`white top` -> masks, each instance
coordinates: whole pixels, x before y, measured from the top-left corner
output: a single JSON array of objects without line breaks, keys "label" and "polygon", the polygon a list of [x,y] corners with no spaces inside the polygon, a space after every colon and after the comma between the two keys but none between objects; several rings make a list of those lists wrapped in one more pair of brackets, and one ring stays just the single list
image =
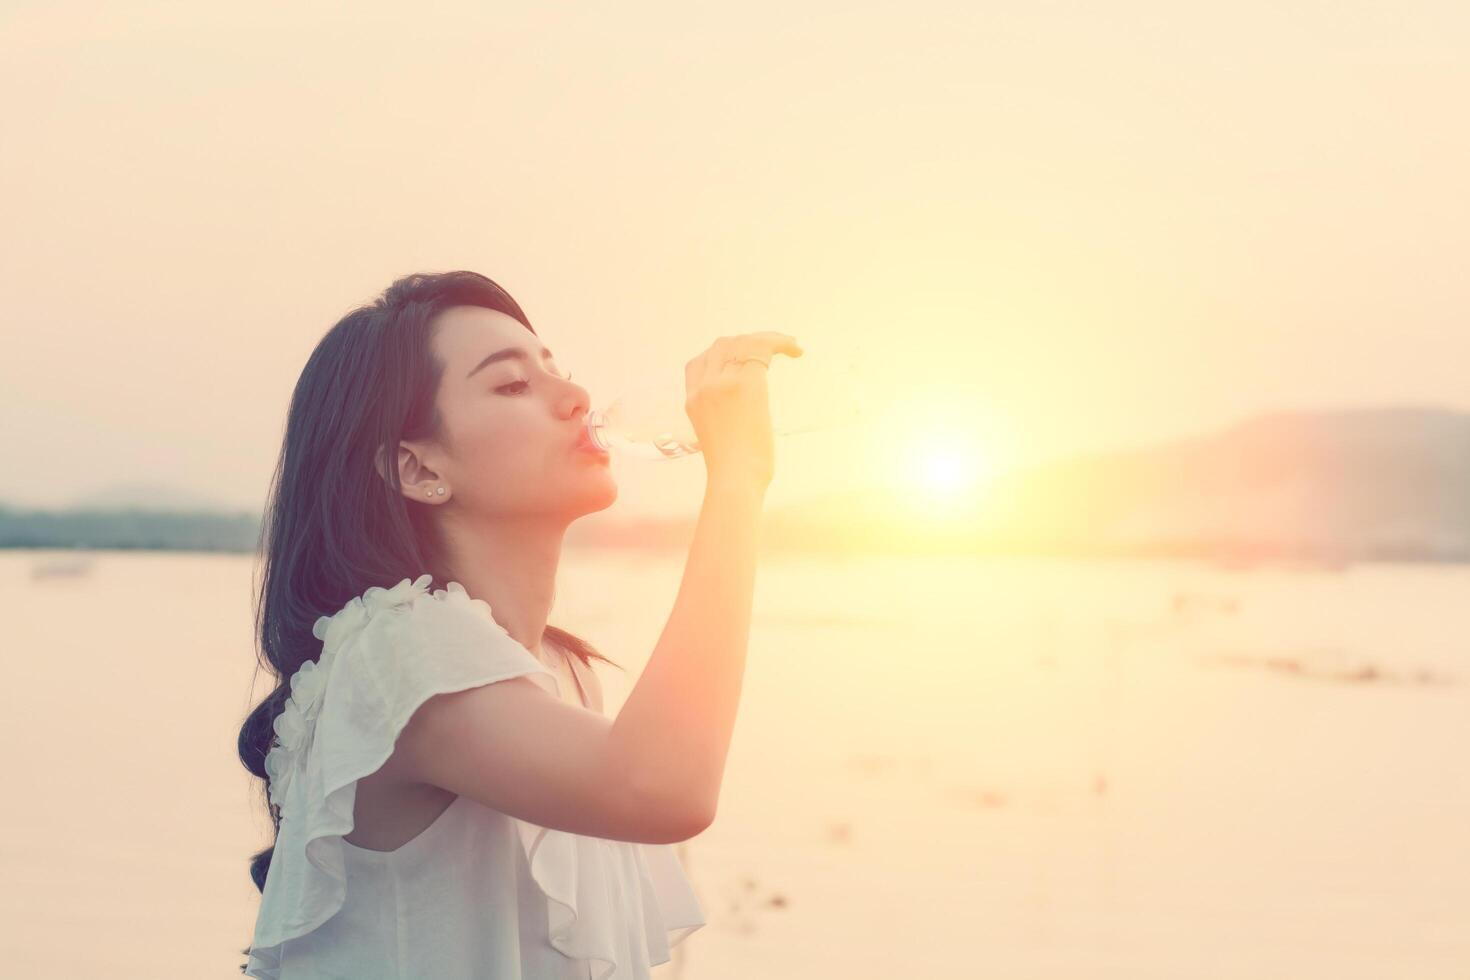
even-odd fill
[{"label": "white top", "polygon": [[291,696],[275,724],[276,740],[265,761],[282,819],[244,975],[271,980],[414,978],[442,980],[636,980],[670,958],[670,948],[706,923],[702,908],[670,845],[619,841],[544,828],[459,796],[426,830],[394,851],[365,850],[342,839],[353,830],[356,782],[383,766],[410,715],[429,697],[520,676],[556,675],[493,619],[489,606],[454,581],[430,593],[428,574],[387,589],[374,586],[313,626],[324,650],[291,678]]}]

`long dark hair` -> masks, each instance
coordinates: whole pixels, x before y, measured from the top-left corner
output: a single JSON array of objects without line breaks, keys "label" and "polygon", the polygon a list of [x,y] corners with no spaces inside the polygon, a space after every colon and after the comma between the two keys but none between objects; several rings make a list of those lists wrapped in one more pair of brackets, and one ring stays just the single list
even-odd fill
[{"label": "long dark hair", "polygon": [[[398,441],[438,438],[443,423],[434,405],[443,370],[430,348],[434,316],[452,305],[476,305],[508,314],[536,333],[518,303],[495,282],[471,270],[402,276],[374,301],[349,312],[328,331],[310,355],[292,393],[283,440],[262,522],[257,556],[262,574],[256,595],[257,670],[264,666],[277,680],[277,686],[245,719],[238,736],[238,754],[246,769],[261,780],[261,798],[279,838],[279,816],[270,805],[265,757],[274,742],[274,721],[290,695],[289,678],[322,650],[311,629],[318,617],[330,615],[371,586],[388,587],[426,572],[433,576],[432,588],[446,588],[442,553],[426,508],[407,506],[395,465],[378,468],[378,459],[396,460]],[[577,636],[548,623],[542,638],[580,657],[586,665],[594,657],[624,669]],[[251,857],[250,875],[263,893],[275,843]]]}]

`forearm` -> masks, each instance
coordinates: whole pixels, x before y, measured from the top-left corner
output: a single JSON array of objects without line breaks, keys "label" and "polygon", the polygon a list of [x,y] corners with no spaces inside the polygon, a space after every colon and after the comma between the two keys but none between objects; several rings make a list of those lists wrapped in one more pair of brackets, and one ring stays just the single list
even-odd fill
[{"label": "forearm", "polygon": [[758,545],[758,529],[766,489],[761,483],[711,477],[706,489],[681,584],[668,621],[645,668],[615,720],[611,731],[612,751],[656,801],[712,817],[715,810],[739,700],[748,644]]}]

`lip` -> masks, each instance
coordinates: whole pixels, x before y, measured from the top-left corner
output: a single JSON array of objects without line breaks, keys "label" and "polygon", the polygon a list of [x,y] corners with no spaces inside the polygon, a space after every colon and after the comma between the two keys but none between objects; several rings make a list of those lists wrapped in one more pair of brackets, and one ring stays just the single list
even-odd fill
[{"label": "lip", "polygon": [[607,456],[608,452],[591,441],[589,434],[585,427],[581,431],[575,444],[574,449],[585,452],[593,453],[602,456]]}]

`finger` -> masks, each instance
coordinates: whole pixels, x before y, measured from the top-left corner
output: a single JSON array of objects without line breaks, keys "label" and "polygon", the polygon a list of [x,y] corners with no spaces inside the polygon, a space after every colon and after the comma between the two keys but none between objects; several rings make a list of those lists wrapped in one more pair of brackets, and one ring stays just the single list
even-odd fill
[{"label": "finger", "polygon": [[798,342],[788,335],[778,333],[752,334],[741,339],[736,348],[736,353],[727,356],[758,357],[768,365],[773,354],[785,354],[792,357],[800,357],[803,351]]},{"label": "finger", "polygon": [[752,354],[735,354],[731,353],[721,362],[720,369],[725,372],[732,372],[738,374],[744,369],[762,369],[769,366],[769,362],[762,357]]},{"label": "finger", "polygon": [[742,336],[721,335],[714,340],[701,355],[707,372],[716,373],[722,370],[729,359],[742,356],[746,356],[742,348],[744,341]]},{"label": "finger", "polygon": [[801,356],[802,348],[794,336],[782,332],[770,331],[749,335],[752,338],[758,338],[762,347],[772,353],[783,353],[793,357]]}]

